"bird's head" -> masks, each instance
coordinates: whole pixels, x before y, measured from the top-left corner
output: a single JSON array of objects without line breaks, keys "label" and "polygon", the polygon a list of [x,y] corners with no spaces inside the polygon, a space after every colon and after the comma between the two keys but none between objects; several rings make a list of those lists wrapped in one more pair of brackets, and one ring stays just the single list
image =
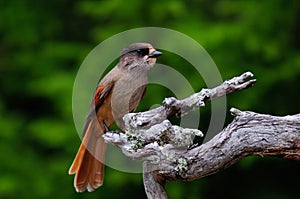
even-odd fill
[{"label": "bird's head", "polygon": [[152,67],[155,63],[156,62],[156,58],[162,55],[162,53],[161,52],[156,50],[151,44],[147,43],[135,43],[130,45],[121,52],[120,61],[120,67],[125,69],[130,70],[137,68],[144,69],[148,69]]}]

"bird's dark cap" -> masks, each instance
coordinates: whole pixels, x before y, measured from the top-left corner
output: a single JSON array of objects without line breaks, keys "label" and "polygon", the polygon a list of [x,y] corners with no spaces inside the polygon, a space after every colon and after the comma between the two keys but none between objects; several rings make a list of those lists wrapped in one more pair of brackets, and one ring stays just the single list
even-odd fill
[{"label": "bird's dark cap", "polygon": [[134,43],[128,46],[128,47],[123,49],[120,55],[123,56],[123,55],[128,53],[132,51],[138,50],[138,49],[153,48],[153,46],[151,44],[147,43]]}]

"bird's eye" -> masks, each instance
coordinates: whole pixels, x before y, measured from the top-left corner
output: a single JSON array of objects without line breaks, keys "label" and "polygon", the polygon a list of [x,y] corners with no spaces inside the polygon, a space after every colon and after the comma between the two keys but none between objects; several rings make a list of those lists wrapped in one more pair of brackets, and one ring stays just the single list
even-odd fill
[{"label": "bird's eye", "polygon": [[137,49],[136,51],[138,54],[139,55],[143,57],[144,56],[149,54],[149,49],[147,48],[143,48],[145,49]]}]

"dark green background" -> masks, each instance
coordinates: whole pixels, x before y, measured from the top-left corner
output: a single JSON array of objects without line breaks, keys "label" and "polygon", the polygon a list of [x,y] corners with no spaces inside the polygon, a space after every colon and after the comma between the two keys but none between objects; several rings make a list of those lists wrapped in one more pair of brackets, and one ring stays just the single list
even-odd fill
[{"label": "dark green background", "polygon": [[[145,198],[141,175],[124,173],[106,168],[105,185],[92,193],[76,193],[73,187],[73,176],[69,176],[67,172],[80,143],[72,118],[72,89],[77,70],[87,54],[98,44],[113,35],[131,28],[153,26],[174,29],[190,36],[204,46],[216,63],[224,79],[238,75],[246,71],[252,71],[257,79],[255,86],[250,89],[227,96],[228,108],[233,106],[243,110],[249,110],[277,115],[282,115],[299,113],[300,105],[299,95],[300,71],[300,3],[296,0],[234,1],[202,0],[166,1],[160,0],[142,1],[138,0],[124,1],[120,0],[88,1],[54,0],[50,1],[18,0],[2,1],[0,5],[0,151],[0,198]],[[191,182],[167,184],[167,191],[171,199],[185,198],[190,199],[202,198],[209,199],[226,198],[237,199],[296,199],[300,198],[299,188],[300,166],[298,162],[276,158],[249,157],[235,165],[214,175]],[[150,106],[154,103],[160,103],[163,98],[171,95],[162,88],[151,85],[141,108]],[[181,70],[190,81],[197,92],[205,85],[198,78],[188,71]],[[181,59],[166,55],[160,60],[167,65],[184,67]],[[201,117],[204,122],[200,129],[205,130],[206,119],[209,115],[209,107],[202,110]],[[233,118],[228,114],[228,122]]]}]

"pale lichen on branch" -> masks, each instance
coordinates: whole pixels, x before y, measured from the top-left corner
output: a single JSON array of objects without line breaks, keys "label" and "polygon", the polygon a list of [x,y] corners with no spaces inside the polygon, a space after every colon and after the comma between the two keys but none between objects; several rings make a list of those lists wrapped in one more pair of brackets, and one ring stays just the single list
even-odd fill
[{"label": "pale lichen on branch", "polygon": [[106,132],[103,136],[106,141],[119,147],[126,156],[136,159],[140,159],[144,161],[144,185],[148,198],[167,198],[164,186],[167,181],[190,180],[197,179],[215,173],[220,169],[230,166],[242,158],[251,155],[274,155],[297,160],[300,160],[300,114],[282,117],[260,114],[248,111],[243,111],[233,108],[230,109],[231,114],[235,117],[233,121],[218,134],[208,142],[199,146],[193,146],[193,140],[195,136],[203,136],[202,132],[197,129],[189,129],[173,125],[166,119],[173,115],[181,116],[196,108],[203,106],[210,101],[228,94],[251,87],[257,81],[254,79],[248,79],[253,77],[252,72],[246,72],[239,76],[226,81],[214,88],[208,89],[203,89],[189,97],[179,100],[173,97],[167,98],[163,101],[163,105],[154,109],[148,111],[137,113],[130,113],[124,116],[125,126],[126,128],[125,133]]}]

